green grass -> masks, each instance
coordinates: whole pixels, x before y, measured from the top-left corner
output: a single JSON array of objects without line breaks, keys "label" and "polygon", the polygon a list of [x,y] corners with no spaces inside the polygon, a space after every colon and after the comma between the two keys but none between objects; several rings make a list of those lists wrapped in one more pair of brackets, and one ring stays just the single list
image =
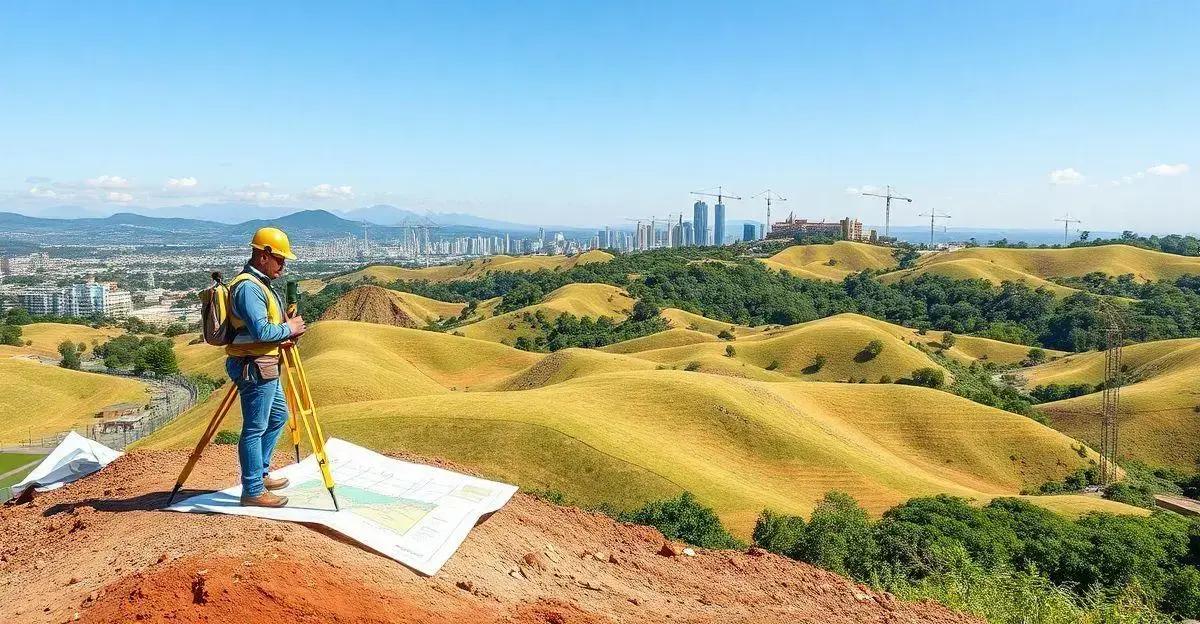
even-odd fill
[{"label": "green grass", "polygon": [[45,456],[37,454],[11,453],[0,453],[0,475],[18,468],[25,468],[8,477],[0,478],[0,497],[5,496],[8,487],[20,482]]}]

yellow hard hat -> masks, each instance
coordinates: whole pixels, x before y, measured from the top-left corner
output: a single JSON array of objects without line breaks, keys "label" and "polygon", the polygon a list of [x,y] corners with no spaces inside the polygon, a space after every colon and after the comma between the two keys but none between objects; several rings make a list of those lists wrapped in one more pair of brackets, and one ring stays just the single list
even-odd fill
[{"label": "yellow hard hat", "polygon": [[257,230],[254,235],[251,242],[251,247],[258,249],[289,260],[295,260],[296,256],[292,253],[289,240],[287,236],[282,230],[272,227],[264,227]]}]

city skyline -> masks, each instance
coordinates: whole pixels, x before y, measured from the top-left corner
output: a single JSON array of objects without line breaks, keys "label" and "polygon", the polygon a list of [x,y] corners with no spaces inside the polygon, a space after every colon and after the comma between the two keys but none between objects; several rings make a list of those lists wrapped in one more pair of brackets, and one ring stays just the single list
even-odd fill
[{"label": "city skyline", "polygon": [[[102,8],[47,4],[14,7],[0,28],[0,71],[22,96],[0,98],[0,131],[7,148],[0,156],[0,210],[38,216],[102,215],[131,211],[153,215],[184,205],[230,205],[250,218],[315,207],[342,213],[379,203],[423,213],[467,213],[496,220],[583,228],[688,210],[690,192],[722,184],[748,198],[768,186],[789,197],[798,216],[837,219],[850,214],[873,226],[882,222],[882,206],[860,193],[892,185],[916,201],[893,211],[893,225],[920,225],[922,211],[953,213],[955,226],[1054,228],[1053,218],[1069,213],[1094,230],[1200,230],[1196,153],[1200,132],[1190,105],[1200,94],[1190,26],[1200,14],[1195,4],[1125,5],[1107,2],[1082,5],[997,4],[963,8],[918,3],[842,7],[757,3],[736,11],[716,4],[495,5],[467,4],[451,7],[359,3],[345,10],[300,4],[286,10],[245,6],[237,18],[196,7],[126,5]],[[728,221],[765,221],[765,207],[750,199],[725,201]]]}]

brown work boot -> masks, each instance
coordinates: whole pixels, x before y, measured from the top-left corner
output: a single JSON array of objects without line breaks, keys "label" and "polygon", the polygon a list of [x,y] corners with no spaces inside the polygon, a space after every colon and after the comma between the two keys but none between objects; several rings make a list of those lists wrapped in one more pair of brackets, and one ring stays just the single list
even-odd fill
[{"label": "brown work boot", "polygon": [[241,506],[247,506],[271,508],[280,508],[285,506],[288,500],[287,497],[280,496],[268,491],[266,491],[257,496],[250,496],[242,495],[240,501]]},{"label": "brown work boot", "polygon": [[289,480],[285,477],[271,477],[268,475],[264,475],[263,482],[265,488],[271,491],[283,489],[289,486]]}]

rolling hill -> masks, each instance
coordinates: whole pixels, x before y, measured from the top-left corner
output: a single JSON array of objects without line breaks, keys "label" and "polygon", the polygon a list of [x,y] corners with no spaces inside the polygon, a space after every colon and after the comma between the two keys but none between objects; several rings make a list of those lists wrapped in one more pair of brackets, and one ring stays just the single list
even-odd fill
[{"label": "rolling hill", "polygon": [[838,241],[828,245],[815,244],[791,246],[762,261],[767,267],[777,270],[786,270],[800,278],[828,280],[840,280],[848,275],[866,270],[888,270],[897,266],[897,262],[893,256],[891,248],[850,241]]},{"label": "rolling hill", "polygon": [[1104,245],[1104,246],[1057,249],[968,248],[949,252],[936,252],[924,255],[913,269],[886,274],[880,278],[885,283],[929,273],[944,275],[957,279],[980,278],[995,283],[1024,280],[1032,287],[1045,286],[1061,296],[1075,291],[1045,281],[1053,278],[1079,277],[1097,271],[1113,276],[1132,274],[1136,280],[1144,282],[1174,279],[1186,274],[1200,274],[1200,258],[1188,257],[1143,249],[1125,245]]},{"label": "rolling hill", "polygon": [[[301,342],[322,421],[330,433],[373,448],[443,457],[494,478],[512,479],[524,487],[557,489],[583,504],[606,502],[628,507],[691,489],[744,536],[762,507],[805,513],[827,489],[847,489],[876,512],[911,496],[944,491],[985,500],[1059,478],[1082,463],[1068,438],[1029,419],[976,404],[943,392],[897,385],[809,383],[724,355],[699,354],[700,371],[659,370],[660,364],[642,356],[572,348],[546,355],[523,352],[497,343],[439,333],[349,321],[321,321]],[[697,343],[721,348],[730,343],[759,359],[816,341],[836,341],[840,331],[855,331],[855,345],[868,333],[888,342],[876,366],[895,356],[901,368],[929,363],[925,354],[852,314],[834,318],[740,340]],[[215,410],[216,395],[139,444],[151,448],[189,448]],[[1077,509],[1106,503],[1037,497],[1034,502]],[[222,428],[236,430],[240,425],[236,410]],[[852,366],[831,359],[827,367]]]},{"label": "rolling hill", "polygon": [[96,423],[95,413],[106,405],[123,402],[148,403],[147,386],[133,379],[70,370],[16,358],[1,358],[0,366],[0,446],[32,436],[52,435],[73,427]]},{"label": "rolling hill", "polygon": [[374,265],[331,279],[332,283],[355,283],[365,280],[386,284],[399,280],[409,281],[414,280],[447,281],[459,279],[472,279],[489,273],[509,271],[567,270],[576,266],[599,262],[607,262],[613,258],[612,254],[599,250],[591,250],[575,256],[516,256],[498,255],[451,264],[414,269],[387,265]]},{"label": "rolling hill", "polygon": [[94,344],[102,344],[113,338],[126,333],[124,329],[117,327],[103,327],[96,329],[86,325],[54,323],[33,323],[22,326],[22,340],[32,341],[32,345],[25,347],[27,352],[38,355],[58,359],[58,345],[67,340],[77,343],[85,343],[89,354]]},{"label": "rolling hill", "polygon": [[[1139,459],[1153,465],[1170,466],[1181,470],[1194,471],[1200,458],[1200,438],[1195,433],[1200,403],[1200,339],[1181,339],[1131,345],[1123,349],[1129,383],[1121,389],[1119,419],[1120,457]],[[1097,392],[1074,398],[1043,404],[1038,407],[1049,415],[1053,427],[1089,444],[1097,444],[1099,439],[1099,414],[1102,404],[1102,393]],[[1099,383],[1103,378],[1104,353],[1086,353],[1043,365],[1027,371],[1030,385],[1053,383]]]},{"label": "rolling hill", "polygon": [[681,328],[705,333],[715,337],[723,331],[728,331],[736,337],[744,337],[765,331],[769,326],[749,327],[712,319],[695,313],[676,308],[664,308],[660,313],[662,317],[666,319],[672,328]]},{"label": "rolling hill", "polygon": [[[927,355],[890,331],[891,325],[860,315],[847,313],[792,326],[774,329],[749,337],[732,341],[700,342],[679,346],[633,352],[634,357],[679,367],[701,359],[725,358],[781,374],[813,381],[830,381],[867,380],[875,383],[885,376],[894,380],[909,376],[914,370],[922,368],[942,368]],[[867,357],[863,350],[871,340],[879,340],[885,347],[877,357]],[[819,367],[813,364],[819,354],[825,357],[825,363]],[[732,358],[726,356],[728,346],[735,350]],[[615,349],[625,348],[619,342]]]},{"label": "rolling hill", "polygon": [[468,337],[512,344],[521,336],[530,337],[540,332],[535,323],[525,320],[526,315],[535,315],[540,312],[547,321],[552,321],[560,315],[566,313],[579,317],[597,318],[605,316],[619,322],[627,318],[636,301],[619,288],[605,284],[589,283],[572,283],[559,288],[546,295],[541,302],[457,328],[456,332]]}]

